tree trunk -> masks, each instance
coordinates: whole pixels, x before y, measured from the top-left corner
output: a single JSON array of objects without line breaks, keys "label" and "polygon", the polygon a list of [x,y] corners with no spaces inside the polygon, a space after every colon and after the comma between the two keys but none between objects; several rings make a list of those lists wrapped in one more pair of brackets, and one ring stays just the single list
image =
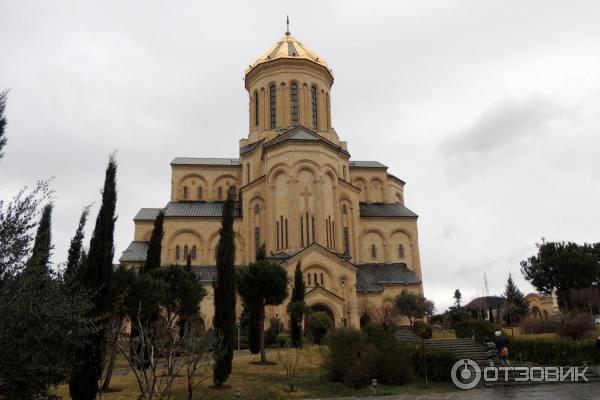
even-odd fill
[{"label": "tree trunk", "polygon": [[259,322],[260,320],[259,333],[260,344],[261,354],[261,364],[266,364],[267,362],[265,348],[265,336],[264,329],[265,313],[265,309],[264,305],[260,307],[260,315]]},{"label": "tree trunk", "polygon": [[118,320],[116,323],[116,327],[113,323],[113,336],[110,360],[107,369],[105,378],[103,384],[101,388],[101,392],[105,392],[108,391],[114,368],[115,361],[117,353],[117,345],[119,337],[119,334],[122,328],[123,318],[118,318]]}]

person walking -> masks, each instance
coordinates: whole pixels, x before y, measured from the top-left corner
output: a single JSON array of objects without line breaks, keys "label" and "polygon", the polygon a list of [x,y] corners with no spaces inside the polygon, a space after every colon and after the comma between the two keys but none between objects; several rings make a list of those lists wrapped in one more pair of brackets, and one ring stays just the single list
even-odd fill
[{"label": "person walking", "polygon": [[509,342],[507,338],[503,337],[501,330],[495,332],[496,339],[495,343],[498,351],[498,355],[500,360],[500,366],[510,366],[508,359],[509,351],[508,353]]}]

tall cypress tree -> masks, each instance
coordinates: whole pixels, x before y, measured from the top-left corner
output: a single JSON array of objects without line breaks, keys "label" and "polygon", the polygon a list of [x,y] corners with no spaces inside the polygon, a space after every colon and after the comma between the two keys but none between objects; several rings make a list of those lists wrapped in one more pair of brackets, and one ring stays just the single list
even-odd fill
[{"label": "tall cypress tree", "polygon": [[294,285],[291,298],[288,307],[288,312],[290,313],[291,321],[291,334],[292,344],[296,347],[302,347],[302,334],[301,329],[302,319],[304,315],[305,304],[304,300],[305,288],[300,262],[296,266],[294,277]]},{"label": "tall cypress tree", "polygon": [[[97,218],[85,264],[81,266],[81,270],[77,277],[77,282],[80,287],[94,292],[92,315],[100,318],[110,313],[112,305],[110,286],[113,274],[114,237],[115,213],[117,196],[116,183],[117,164],[115,158],[111,155],[106,169],[104,185],[102,192],[102,203]],[[106,349],[106,332],[108,328],[108,320],[100,324],[101,328],[96,334],[90,336],[88,343],[77,351],[76,369],[69,382],[70,394],[73,400],[88,400],[95,399],[98,391],[98,381],[102,374],[103,362]]]},{"label": "tall cypress tree", "polygon": [[78,226],[76,230],[75,234],[70,243],[70,247],[68,251],[68,256],[67,265],[65,271],[65,282],[71,282],[77,274],[78,272],[82,257],[83,248],[84,230],[88,215],[90,206],[86,206],[83,210],[80,217]]},{"label": "tall cypress tree", "polygon": [[214,289],[214,301],[215,315],[213,323],[216,335],[220,338],[219,348],[215,353],[215,361],[213,375],[213,382],[216,387],[221,387],[228,378],[231,372],[233,355],[234,343],[236,293],[235,284],[235,245],[233,228],[235,203],[230,191],[223,205],[222,214],[222,222],[217,250],[216,264],[217,272],[217,278]]},{"label": "tall cypress tree", "polygon": [[7,140],[5,136],[5,129],[6,125],[5,110],[6,105],[7,91],[2,91],[0,94],[0,160],[3,156],[2,149],[6,144]]},{"label": "tall cypress tree", "polygon": [[[260,335],[261,329],[261,310],[262,306],[260,302],[254,301],[252,302],[248,301],[246,305],[248,310],[248,343],[251,354],[259,354],[261,349]],[[256,260],[257,262],[265,260],[266,254],[265,245],[263,244],[258,249],[256,256]]]},{"label": "tall cypress tree", "polygon": [[49,274],[48,273],[50,254],[52,248],[51,241],[51,217],[53,206],[51,203],[46,205],[43,209],[39,224],[37,229],[31,256],[26,265],[25,270],[29,272],[39,273],[45,275]]},{"label": "tall cypress tree", "polygon": [[155,271],[159,269],[161,265],[161,259],[162,241],[164,234],[163,226],[164,218],[164,212],[160,211],[157,216],[154,222],[154,228],[151,235],[149,246],[146,259],[142,269],[143,272],[148,272]]}]

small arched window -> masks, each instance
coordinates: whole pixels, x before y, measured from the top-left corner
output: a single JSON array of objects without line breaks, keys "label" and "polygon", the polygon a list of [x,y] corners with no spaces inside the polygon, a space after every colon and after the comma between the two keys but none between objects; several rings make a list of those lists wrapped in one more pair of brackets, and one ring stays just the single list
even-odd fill
[{"label": "small arched window", "polygon": [[402,244],[399,244],[398,249],[398,254],[400,258],[404,258],[405,253],[404,252],[404,248]]},{"label": "small arched window", "polygon": [[270,88],[270,128],[275,130],[276,126],[276,88],[274,84]]},{"label": "small arched window", "polygon": [[254,211],[255,215],[259,215],[260,213],[260,205],[258,204],[256,204],[254,208]]},{"label": "small arched window", "polygon": [[342,213],[343,215],[347,215],[347,206],[348,205],[344,204],[342,206]]},{"label": "small arched window", "polygon": [[192,260],[196,260],[197,256],[197,249],[196,245],[193,245],[192,248],[191,252],[191,256]]},{"label": "small arched window", "polygon": [[317,91],[316,87],[313,86],[311,89],[311,97],[312,119],[312,129],[317,130],[318,128],[318,117],[317,96]]},{"label": "small arched window", "polygon": [[178,245],[176,245],[175,252],[175,257],[178,261],[180,258],[180,246]]},{"label": "small arched window", "polygon": [[317,278],[317,273],[314,273],[313,275],[315,286],[318,286],[319,284]]},{"label": "small arched window", "polygon": [[202,200],[203,196],[203,189],[200,185],[200,187],[198,187],[198,199],[201,200]]},{"label": "small arched window", "polygon": [[311,286],[311,274],[310,273],[308,274],[307,275],[308,286]]},{"label": "small arched window", "polygon": [[186,186],[184,186],[183,189],[183,199],[186,200],[187,200],[189,195],[188,191],[188,187]]},{"label": "small arched window", "polygon": [[372,244],[370,250],[371,248],[371,257],[373,258],[377,258],[377,249],[375,244]]},{"label": "small arched window", "polygon": [[324,286],[324,274],[322,273],[320,273],[320,282],[321,286]]},{"label": "small arched window", "polygon": [[222,187],[219,187],[217,191],[217,196],[218,200],[222,200],[223,196],[223,191]]},{"label": "small arched window", "polygon": [[292,127],[294,127],[298,126],[299,115],[298,102],[298,88],[297,83],[293,82],[292,84],[291,82],[291,123]]},{"label": "small arched window", "polygon": [[255,126],[259,127],[259,109],[260,111],[259,104],[259,94],[257,90],[254,95],[255,101],[255,106],[254,104],[255,112]]},{"label": "small arched window", "polygon": [[184,245],[184,259],[187,259],[189,255],[189,250],[188,245]]}]

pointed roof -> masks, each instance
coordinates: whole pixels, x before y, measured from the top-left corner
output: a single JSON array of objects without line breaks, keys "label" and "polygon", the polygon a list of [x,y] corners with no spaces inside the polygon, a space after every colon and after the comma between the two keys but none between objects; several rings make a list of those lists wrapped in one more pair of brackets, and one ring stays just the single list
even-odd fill
[{"label": "pointed roof", "polygon": [[276,137],[263,145],[265,149],[288,141],[309,142],[321,142],[337,150],[341,153],[350,156],[349,152],[333,142],[326,139],[315,132],[301,125],[299,125],[280,134]]},{"label": "pointed roof", "polygon": [[284,36],[259,57],[245,72],[246,75],[252,71],[257,66],[278,59],[302,59],[311,61],[326,68],[331,73],[326,61],[293,36],[288,31]]}]

